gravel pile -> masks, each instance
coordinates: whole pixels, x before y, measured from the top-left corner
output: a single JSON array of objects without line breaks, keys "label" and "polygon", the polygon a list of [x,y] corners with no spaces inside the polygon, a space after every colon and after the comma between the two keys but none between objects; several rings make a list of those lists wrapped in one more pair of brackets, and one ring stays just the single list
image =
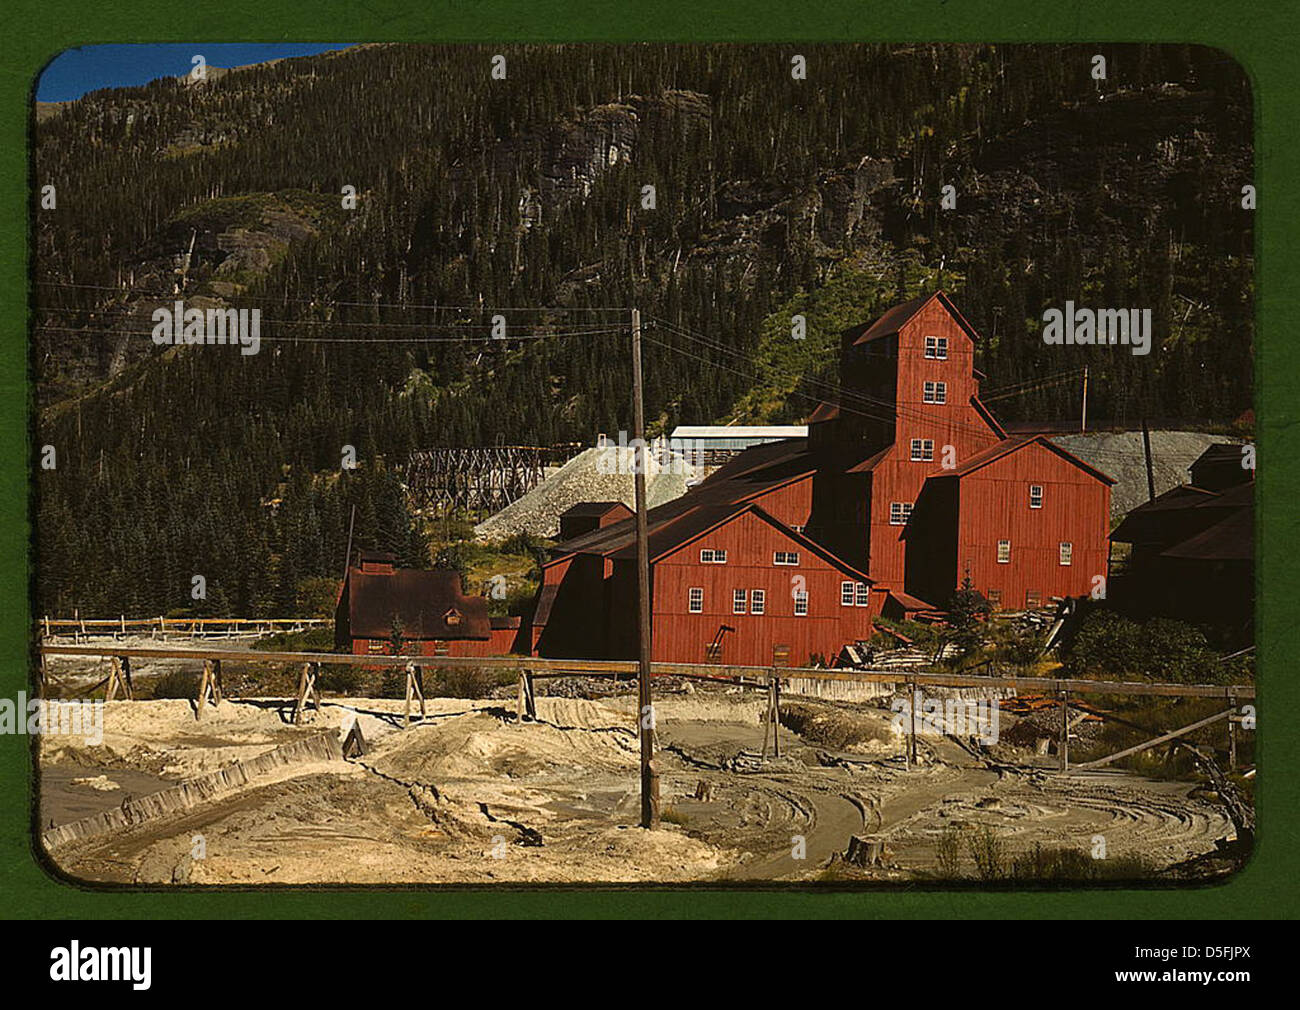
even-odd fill
[{"label": "gravel pile", "polygon": [[[600,501],[619,501],[634,508],[634,481],[631,462],[631,450],[591,448],[576,456],[526,495],[474,527],[476,538],[484,542],[496,542],[521,532],[552,538],[559,536],[559,515],[575,504]],[[647,477],[647,498],[650,509],[673,500],[685,493],[687,482],[695,475],[692,467],[675,454],[669,454],[660,461],[650,458]]]},{"label": "gravel pile", "polygon": [[[1113,518],[1125,514],[1148,499],[1143,440],[1141,430],[1119,433],[1095,433],[1053,436],[1052,441],[1118,481],[1112,489],[1111,511]],[[1211,445],[1218,443],[1239,443],[1241,439],[1197,432],[1177,431],[1151,431],[1151,442],[1155,490],[1157,495],[1190,480],[1187,468]]]}]

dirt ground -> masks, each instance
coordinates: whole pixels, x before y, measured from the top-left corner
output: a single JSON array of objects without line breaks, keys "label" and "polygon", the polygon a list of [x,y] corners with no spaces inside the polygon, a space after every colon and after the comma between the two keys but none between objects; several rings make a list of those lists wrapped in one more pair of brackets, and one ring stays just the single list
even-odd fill
[{"label": "dirt ground", "polygon": [[107,707],[102,745],[46,736],[41,742],[41,828],[66,823],[145,792],[241,761],[327,728],[344,734],[358,722],[368,748],[360,758],[288,766],[186,813],[57,846],[50,856],[68,875],[96,881],[211,884],[763,881],[820,879],[853,835],[870,834],[885,842],[885,865],[866,874],[874,879],[907,880],[935,869],[940,840],[952,825],[972,832],[990,828],[1012,854],[1038,844],[1087,851],[1102,834],[1109,858],[1137,856],[1158,869],[1210,852],[1234,830],[1221,808],[1188,783],[1156,781],[1120,771],[1061,774],[1035,766],[1026,752],[1015,763],[938,736],[922,738],[919,765],[908,769],[888,711],[790,700],[790,719],[805,735],[781,728],[782,757],[762,761],[764,700],[755,694],[711,688],[656,696],[663,825],[656,833],[638,829],[638,754],[631,695],[600,699],[538,697],[538,722],[517,723],[512,704],[494,700],[429,699],[427,720],[402,730],[402,701],[333,698],[301,728],[289,724],[283,699],[228,701],[196,723],[189,701],[114,702]]}]

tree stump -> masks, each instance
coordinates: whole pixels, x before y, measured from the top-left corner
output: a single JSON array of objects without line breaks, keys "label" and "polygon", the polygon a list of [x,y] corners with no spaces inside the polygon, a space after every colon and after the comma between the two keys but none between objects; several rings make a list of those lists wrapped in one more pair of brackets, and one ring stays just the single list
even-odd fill
[{"label": "tree stump", "polygon": [[884,846],[883,840],[876,836],[864,835],[852,835],[844,858],[846,862],[852,865],[860,867],[869,867],[882,865]]}]

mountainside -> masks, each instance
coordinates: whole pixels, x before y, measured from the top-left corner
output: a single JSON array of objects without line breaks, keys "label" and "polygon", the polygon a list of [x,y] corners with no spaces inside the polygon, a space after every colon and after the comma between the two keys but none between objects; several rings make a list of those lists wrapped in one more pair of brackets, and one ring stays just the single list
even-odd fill
[{"label": "mountainside", "polygon": [[[59,449],[58,468],[38,476],[38,606],[52,611],[189,608],[188,571],[204,572],[223,597],[206,605],[249,613],[295,607],[304,579],[338,575],[349,504],[359,503],[358,538],[427,561],[393,469],[416,446],[577,442],[630,427],[626,307],[639,306],[646,321],[646,413],[657,428],[688,422],[802,419],[833,386],[837,330],[940,283],[984,336],[979,363],[992,389],[1089,364],[1091,416],[1132,424],[1143,416],[1228,423],[1251,406],[1253,219],[1240,200],[1253,168],[1250,88],[1238,66],[1217,51],[1179,46],[422,47],[379,45],[228,71],[202,84],[168,79],[140,88],[103,91],[33,114],[33,347],[39,441]],[[1118,348],[1046,347],[1038,336],[1043,309],[1070,300],[1095,307],[1151,307],[1155,349],[1145,358]],[[255,356],[220,347],[157,348],[149,338],[153,310],[180,298],[197,307],[260,307],[263,344]],[[996,403],[1003,419],[1067,420],[1077,415],[1077,388],[1056,384]],[[338,473],[343,446],[355,446],[362,467]],[[807,56],[808,80],[791,79],[790,54]],[[1096,51],[1107,55],[1107,80],[1089,76]],[[506,55],[506,79],[490,77],[495,52]],[[806,317],[806,338],[791,339],[793,314]],[[494,315],[507,317],[506,339],[491,338]],[[44,184],[56,186],[57,207],[41,208]],[[942,186],[954,186],[955,209],[940,209]]]}]

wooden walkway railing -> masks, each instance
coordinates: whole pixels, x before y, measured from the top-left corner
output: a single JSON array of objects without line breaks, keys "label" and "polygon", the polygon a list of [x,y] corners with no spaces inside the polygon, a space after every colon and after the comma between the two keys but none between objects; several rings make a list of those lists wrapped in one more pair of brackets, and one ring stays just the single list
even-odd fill
[{"label": "wooden walkway railing", "polygon": [[[688,664],[653,662],[651,675],[707,678],[734,681],[749,679],[765,684],[770,677],[889,683],[910,683],[920,686],[1011,688],[1039,693],[1105,694],[1217,698],[1255,698],[1255,685],[1177,684],[1158,682],[1110,681],[1041,677],[990,676],[949,673],[933,674],[899,670],[846,671],[811,668]],[[119,647],[107,644],[76,646],[41,644],[38,649],[43,656],[124,657],[144,659],[218,659],[227,661],[405,667],[413,663],[427,669],[481,668],[517,671],[538,678],[565,676],[633,676],[639,671],[636,661],[553,659],[523,656],[480,657],[355,655],[339,653],[253,651],[210,649],[180,649],[161,647]]]},{"label": "wooden walkway railing", "polygon": [[125,636],[129,634],[158,636],[177,635],[189,637],[230,637],[242,634],[269,634],[281,631],[291,631],[330,625],[332,620],[324,618],[168,618],[160,616],[149,618],[126,618],[122,616],[116,619],[54,618],[45,616],[37,623],[46,639],[61,636],[71,636],[75,639],[98,636]]},{"label": "wooden walkway railing", "polygon": [[[1230,767],[1236,767],[1238,726],[1246,722],[1238,702],[1256,698],[1254,685],[1182,684],[916,672],[912,671],[847,671],[806,668],[651,663],[651,675],[726,682],[769,692],[763,755],[767,754],[767,726],[774,731],[775,752],[779,755],[779,714],[781,682],[789,679],[907,684],[909,698],[918,699],[917,689],[924,686],[1011,689],[1052,696],[1060,712],[1059,771],[1069,771],[1071,694],[1185,697],[1225,700],[1228,707],[1217,714],[1079,767],[1101,767],[1113,761],[1181,737],[1221,719],[1228,719]],[[519,674],[518,719],[536,719],[533,681],[568,676],[606,676],[634,678],[639,671],[637,662],[559,659],[520,656],[466,657],[251,651],[202,648],[191,649],[40,644],[43,686],[45,682],[44,659],[49,656],[110,658],[113,667],[107,679],[109,701],[119,685],[126,699],[132,699],[130,671],[131,659],[191,659],[205,664],[196,701],[196,718],[200,718],[210,693],[214,706],[221,704],[222,661],[301,664],[301,672],[292,721],[299,724],[310,701],[322,706],[315,682],[322,665],[355,665],[406,669],[406,725],[410,725],[412,700],[418,698],[422,717],[425,711],[422,670],[468,668],[507,670]],[[909,769],[917,761],[916,703],[912,703],[907,759]],[[1203,752],[1190,748],[1201,760],[1207,759]]]}]

